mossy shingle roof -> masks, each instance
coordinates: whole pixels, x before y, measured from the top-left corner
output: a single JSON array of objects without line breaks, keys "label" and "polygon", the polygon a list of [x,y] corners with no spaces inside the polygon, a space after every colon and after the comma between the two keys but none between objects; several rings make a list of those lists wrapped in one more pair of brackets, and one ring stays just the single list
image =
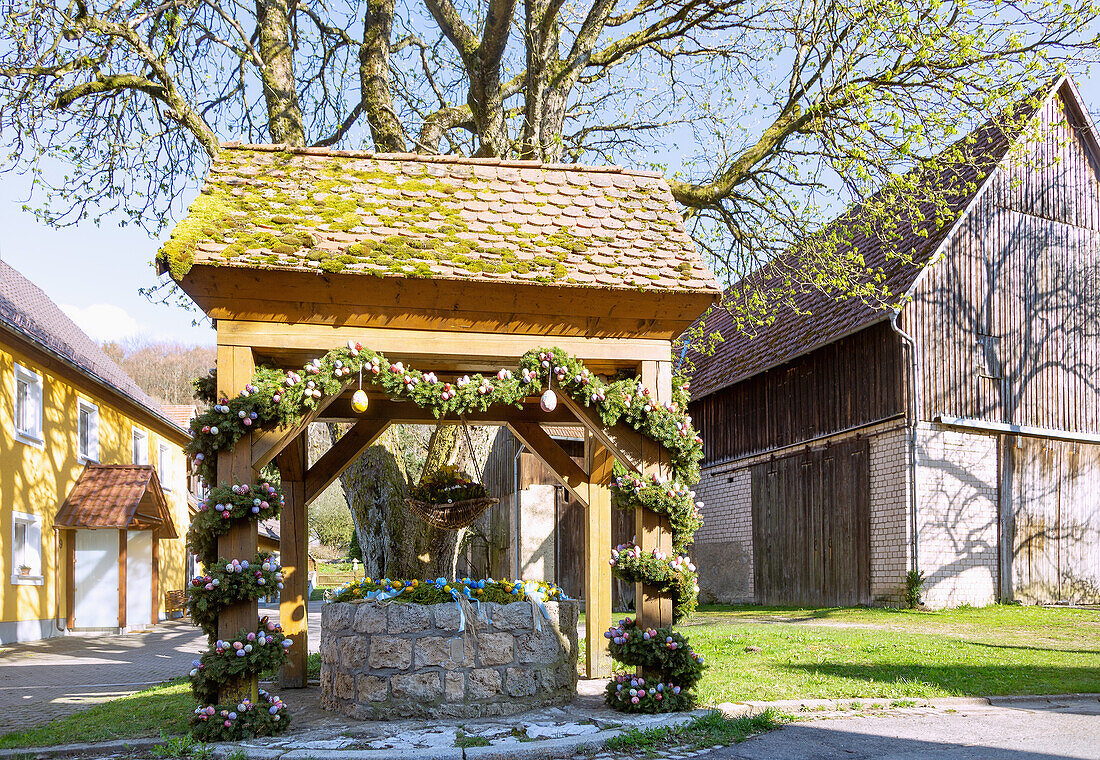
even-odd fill
[{"label": "mossy shingle roof", "polygon": [[667,185],[659,175],[610,167],[589,167],[351,151],[227,144],[213,163],[202,193],[158,255],[158,262],[178,279],[197,264],[402,277],[423,277],[656,290],[719,290],[719,286],[696,252]]}]

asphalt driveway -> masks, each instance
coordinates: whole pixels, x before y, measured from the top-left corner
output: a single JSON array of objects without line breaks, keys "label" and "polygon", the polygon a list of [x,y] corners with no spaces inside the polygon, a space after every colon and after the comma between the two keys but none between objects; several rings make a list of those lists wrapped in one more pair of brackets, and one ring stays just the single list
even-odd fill
[{"label": "asphalt driveway", "polygon": [[995,704],[966,706],[954,710],[904,711],[885,715],[796,722],[781,729],[701,756],[700,760],[909,760],[1100,760],[1100,700],[1093,698],[1057,698],[1032,700],[994,699]]}]

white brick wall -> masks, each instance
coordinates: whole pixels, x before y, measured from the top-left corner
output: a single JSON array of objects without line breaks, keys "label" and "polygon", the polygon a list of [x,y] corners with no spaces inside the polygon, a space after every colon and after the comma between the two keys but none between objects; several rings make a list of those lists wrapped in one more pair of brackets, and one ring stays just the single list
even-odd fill
[{"label": "white brick wall", "polygon": [[749,469],[723,470],[719,467],[705,470],[696,489],[696,499],[702,502],[703,525],[696,534],[692,555],[700,571],[701,595],[704,601],[731,603],[752,602],[754,597],[752,562],[753,557],[750,476]]},{"label": "white brick wall", "polygon": [[896,605],[904,603],[905,577],[910,564],[910,547],[911,523],[910,519],[908,434],[904,427],[894,427],[870,438],[870,532],[871,554],[871,593],[873,601],[878,604]]},{"label": "white brick wall", "polygon": [[933,607],[992,604],[996,598],[998,558],[998,453],[996,436],[946,429],[930,423],[922,423],[918,432],[918,522],[919,531],[918,564],[925,573],[924,602]]}]

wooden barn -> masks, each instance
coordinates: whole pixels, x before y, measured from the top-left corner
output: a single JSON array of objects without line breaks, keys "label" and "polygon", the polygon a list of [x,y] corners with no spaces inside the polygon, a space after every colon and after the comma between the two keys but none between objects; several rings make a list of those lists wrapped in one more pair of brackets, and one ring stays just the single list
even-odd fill
[{"label": "wooden barn", "polygon": [[727,313],[712,313],[705,324],[725,337],[714,356],[695,356],[693,416],[705,439],[704,475],[698,489],[706,517],[694,549],[705,600],[807,605],[898,604],[904,597],[907,570],[925,573],[924,600],[929,605],[987,604],[998,600],[1100,602],[1100,143],[1074,84],[1063,78],[1039,101],[1030,128],[1010,135],[988,124],[972,133],[974,161],[961,168],[945,166],[940,180],[954,217],[937,228],[933,219],[902,229],[901,243],[858,237],[852,243],[870,269],[882,269],[893,292],[911,296],[897,312],[871,308],[857,300],[837,300],[817,291],[800,294],[798,306],[752,336],[736,333]]}]

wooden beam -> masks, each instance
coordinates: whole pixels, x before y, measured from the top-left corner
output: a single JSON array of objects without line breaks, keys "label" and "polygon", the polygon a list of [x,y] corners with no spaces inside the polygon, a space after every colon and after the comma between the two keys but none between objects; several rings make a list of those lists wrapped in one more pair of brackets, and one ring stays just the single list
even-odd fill
[{"label": "wooden beam", "polygon": [[[254,367],[252,353],[248,348],[233,346],[219,345],[217,356],[218,396],[232,397],[239,393],[252,378]],[[252,483],[255,479],[251,453],[251,435],[244,435],[233,449],[219,452],[217,464],[217,480],[219,484]],[[218,539],[218,558],[251,560],[257,551],[258,539],[255,521],[239,521]],[[257,622],[257,605],[255,600],[232,605],[222,610],[218,617],[218,637],[224,639],[234,639],[242,630],[254,630]],[[227,684],[222,696],[231,698],[239,693],[239,684]]]},{"label": "wooden beam", "polygon": [[59,530],[57,534],[58,540],[64,540],[64,549],[66,573],[66,597],[67,615],[66,624],[67,630],[72,631],[75,626],[75,544],[76,532],[72,530]]},{"label": "wooden beam", "polygon": [[590,432],[586,437],[586,462],[589,475],[588,506],[586,510],[584,551],[586,620],[586,677],[591,678],[610,677],[612,668],[607,639],[603,635],[611,626],[611,574],[608,562],[612,541],[611,518],[611,496],[609,487],[614,459],[610,451]]},{"label": "wooden beam", "polygon": [[306,686],[308,642],[308,553],[307,502],[304,496],[304,482],[307,460],[308,432],[303,432],[291,441],[280,453],[277,459],[285,502],[280,515],[280,558],[283,576],[283,587],[279,595],[279,620],[285,634],[293,639],[293,644],[288,651],[288,660],[281,672],[280,682],[283,688],[302,688]]},{"label": "wooden beam", "polygon": [[152,545],[151,552],[152,600],[151,625],[157,625],[159,622],[160,600],[159,595],[160,581],[159,576],[159,542],[158,531],[155,527],[151,532],[151,539]]},{"label": "wooden beam", "polygon": [[516,437],[544,463],[582,506],[586,508],[588,503],[588,473],[571,458],[537,423],[525,422],[512,422],[508,426]]},{"label": "wooden beam", "polygon": [[[372,419],[389,421],[393,424],[461,424],[461,420],[455,416],[438,419],[430,412],[409,401],[397,402],[386,399],[372,399],[367,410],[362,413],[354,412],[349,398],[342,397],[329,405],[324,414],[315,420],[343,421]],[[569,410],[560,406],[552,413],[543,412],[535,399],[520,408],[504,405],[495,406],[484,412],[472,411],[466,415],[467,423],[481,425],[506,425],[513,421],[532,422],[557,425],[578,425],[577,420]]]},{"label": "wooden beam", "polygon": [[315,463],[305,472],[303,502],[307,505],[317,498],[344,470],[353,461],[379,438],[391,424],[388,419],[361,419],[349,430]]},{"label": "wooden beam", "polygon": [[594,435],[601,444],[611,452],[612,456],[640,474],[644,474],[642,464],[644,455],[643,434],[622,423],[609,428],[605,427],[594,411],[570,398],[565,392],[556,392],[559,403],[571,411],[578,422]]},{"label": "wooden beam", "polygon": [[317,420],[328,407],[338,398],[340,394],[335,394],[331,396],[322,397],[314,408],[303,416],[298,423],[292,426],[285,426],[251,435],[251,468],[257,471],[275,459],[285,446],[307,429],[310,424]]},{"label": "wooden beam", "polygon": [[[486,364],[509,367],[530,350],[544,344],[544,336],[437,330],[414,330],[301,323],[291,324],[227,320],[220,320],[219,325],[219,340],[224,332],[226,344],[249,347],[258,352],[296,350],[323,353],[354,340],[371,349],[383,353],[391,360],[408,362],[449,360],[469,364]],[[552,344],[584,360],[621,363],[625,366],[636,365],[643,360],[671,361],[671,343],[661,339],[555,336]]]},{"label": "wooden beam", "polygon": [[124,528],[119,530],[118,573],[119,582],[118,597],[118,625],[119,629],[125,629],[127,624],[127,530]]},{"label": "wooden beam", "polygon": [[[657,549],[670,557],[673,549],[671,529],[668,518],[638,506],[635,511],[635,540],[645,554]],[[636,613],[639,626],[643,628],[659,628],[673,625],[671,595],[659,593],[653,586],[639,582],[635,584]],[[666,403],[671,400],[671,362],[647,362],[642,365],[642,383],[654,394],[654,403]],[[667,450],[645,437],[642,448],[642,468],[644,476],[656,475],[664,480],[670,477],[669,458]]]}]

